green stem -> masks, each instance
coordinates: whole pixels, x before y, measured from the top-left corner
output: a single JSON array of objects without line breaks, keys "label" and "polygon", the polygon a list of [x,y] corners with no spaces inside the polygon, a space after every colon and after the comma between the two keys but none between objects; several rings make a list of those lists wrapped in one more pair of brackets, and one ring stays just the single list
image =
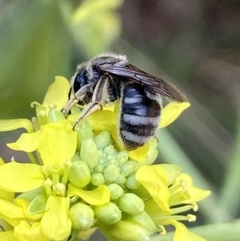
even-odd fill
[{"label": "green stem", "polygon": [[[240,233],[240,219],[237,219],[232,221],[223,223],[217,223],[189,229],[196,234],[204,238],[208,241],[239,241]],[[166,241],[172,241],[173,239],[173,233],[169,233],[164,236],[157,235],[151,238],[151,241],[159,241],[157,240]]]},{"label": "green stem", "polygon": [[43,162],[40,155],[38,151],[36,149],[36,153],[39,165],[41,165],[42,167],[43,163]]},{"label": "green stem", "polygon": [[29,152],[27,153],[30,160],[32,164],[38,164],[38,163],[32,152]]},{"label": "green stem", "polygon": [[53,185],[57,185],[55,184],[59,183],[59,172],[53,172],[52,175],[52,179]]},{"label": "green stem", "polygon": [[66,165],[64,171],[63,178],[62,176],[61,183],[63,183],[65,185],[67,185],[69,174],[70,166],[68,165]]}]

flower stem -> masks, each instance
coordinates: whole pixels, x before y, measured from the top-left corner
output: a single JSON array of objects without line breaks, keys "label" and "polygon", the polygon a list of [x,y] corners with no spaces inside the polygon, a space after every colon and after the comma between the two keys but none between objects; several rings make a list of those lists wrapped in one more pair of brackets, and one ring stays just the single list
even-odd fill
[{"label": "flower stem", "polygon": [[32,164],[38,164],[38,163],[35,157],[34,157],[33,153],[29,152],[27,153],[30,160]]},{"label": "flower stem", "polygon": [[[208,241],[217,241],[215,240],[222,241],[239,241],[240,233],[240,228],[239,230],[240,224],[240,219],[237,219],[232,221],[223,223],[219,223],[202,226],[197,227],[195,228],[191,228],[190,230],[195,233],[206,239]],[[161,236],[161,241],[172,241],[173,239],[173,233],[167,233],[165,236]],[[156,241],[160,240],[159,235],[158,235],[151,237],[151,241]]]},{"label": "flower stem", "polygon": [[59,183],[59,172],[53,172],[52,175],[52,180],[54,185],[57,185],[55,184]]}]

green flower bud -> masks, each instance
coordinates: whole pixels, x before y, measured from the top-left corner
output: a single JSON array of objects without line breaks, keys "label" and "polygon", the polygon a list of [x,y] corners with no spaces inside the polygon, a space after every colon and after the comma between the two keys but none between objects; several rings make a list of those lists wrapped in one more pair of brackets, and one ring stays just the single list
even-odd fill
[{"label": "green flower bud", "polygon": [[104,148],[104,153],[107,154],[111,155],[115,154],[116,151],[115,150],[113,145],[109,145]]},{"label": "green flower bud", "polygon": [[81,110],[78,106],[74,106],[71,110],[71,114],[78,114],[80,117],[81,111]]},{"label": "green flower bud", "polygon": [[103,164],[99,163],[98,162],[98,166],[97,164],[93,169],[93,173],[102,173],[104,169],[104,168]]},{"label": "green flower bud", "polygon": [[81,161],[74,161],[72,166],[69,171],[69,181],[74,185],[78,187],[84,187],[90,182],[91,178],[91,174],[89,168],[85,162]]},{"label": "green flower bud", "polygon": [[126,180],[125,176],[121,173],[120,173],[116,181],[116,183],[121,185],[125,184]]},{"label": "green flower bud", "polygon": [[102,174],[103,173],[93,173],[91,178],[91,182],[94,186],[98,186],[101,185],[105,183],[105,180]]},{"label": "green flower bud", "polygon": [[122,151],[118,153],[117,156],[117,161],[120,166],[124,165],[128,160],[128,153],[126,151]]},{"label": "green flower bud", "polygon": [[101,133],[97,135],[94,139],[96,145],[99,150],[100,148],[100,150],[105,148],[108,144],[109,146],[110,140],[110,133],[107,131],[102,131]]},{"label": "green flower bud", "polygon": [[143,200],[136,195],[132,193],[124,193],[118,200],[118,205],[121,210],[130,215],[137,215],[144,211],[144,204]]},{"label": "green flower bud", "polygon": [[93,140],[94,139],[86,139],[88,140],[83,140],[80,153],[81,160],[85,162],[89,167],[90,168],[94,168],[99,162],[99,154],[96,146]]},{"label": "green flower bud", "polygon": [[137,181],[135,177],[135,173],[133,174],[132,174],[129,176],[128,177],[126,180],[125,186],[130,189],[137,189],[139,188],[141,184]]},{"label": "green flower bud", "polygon": [[99,221],[104,223],[107,224],[111,225],[121,220],[121,212],[117,205],[111,202],[106,204],[98,206],[94,206],[93,208],[95,216]]},{"label": "green flower bud", "polygon": [[48,121],[46,122],[51,123],[56,123],[60,121],[65,119],[65,118],[62,112],[54,108],[51,108],[48,115]]},{"label": "green flower bud", "polygon": [[34,214],[39,213],[44,211],[46,206],[47,200],[47,196],[43,194],[40,194],[34,198],[30,203],[27,210],[30,214]]},{"label": "green flower bud", "polygon": [[140,184],[138,189],[132,189],[131,192],[135,194],[139,197],[143,199],[147,199],[152,198],[148,191],[145,187]]},{"label": "green flower bud", "polygon": [[72,162],[77,161],[78,161],[82,158],[80,158],[80,154],[79,153],[75,153],[71,160]]},{"label": "green flower bud", "polygon": [[110,184],[109,183],[108,187],[110,191],[110,199],[112,200],[116,200],[122,196],[124,192],[123,188],[119,185],[114,183]]},{"label": "green flower bud", "polygon": [[154,223],[152,219],[146,211],[143,211],[143,212],[139,214],[134,216],[130,216],[129,219],[132,220],[133,220],[139,223],[146,228],[152,233],[156,232],[156,228],[157,228]]},{"label": "green flower bud", "polygon": [[131,174],[135,172],[136,168],[138,165],[139,164],[134,161],[129,161],[125,163],[121,168],[121,173],[126,177],[127,177]]},{"label": "green flower bud", "polygon": [[72,222],[72,226],[74,229],[81,230],[87,230],[93,226],[94,220],[94,213],[91,207],[87,205],[80,202],[79,202],[75,204],[69,209],[69,216]]},{"label": "green flower bud", "polygon": [[116,181],[118,178],[120,172],[119,167],[114,164],[110,164],[104,169],[103,173],[106,183],[110,183],[108,184],[112,183],[116,182]]},{"label": "green flower bud", "polygon": [[100,229],[108,239],[114,241],[112,240],[137,241],[150,241],[150,234],[151,234],[148,229],[147,229],[139,223],[134,221],[126,220],[128,221],[121,221],[117,223],[110,226],[108,225],[100,225]]},{"label": "green flower bud", "polygon": [[89,122],[85,120],[85,121],[80,122],[76,127],[75,130],[76,128],[77,134],[78,143],[78,147],[77,149],[79,150],[83,140],[90,139],[88,138],[93,138],[94,136],[94,134],[92,130],[91,126]]}]

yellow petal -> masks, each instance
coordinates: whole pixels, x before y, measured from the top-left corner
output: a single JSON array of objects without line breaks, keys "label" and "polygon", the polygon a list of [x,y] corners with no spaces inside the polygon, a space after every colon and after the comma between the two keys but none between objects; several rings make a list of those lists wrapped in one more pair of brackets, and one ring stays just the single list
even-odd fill
[{"label": "yellow petal", "polygon": [[38,187],[42,186],[42,182],[44,181],[44,175],[42,171],[42,167],[38,165],[32,164],[26,164],[14,162],[11,162],[0,166],[0,188],[10,192],[24,192],[32,190]]},{"label": "yellow petal", "polygon": [[0,240],[9,241],[15,241],[14,234],[13,236],[13,231],[8,231],[4,232],[0,232]]},{"label": "yellow petal", "polygon": [[137,162],[145,162],[143,163],[149,165],[153,163],[157,156],[158,152],[156,148],[157,146],[157,142],[156,138],[152,138],[148,143],[143,146],[132,151],[129,151],[129,155],[130,159],[131,159]]},{"label": "yellow petal", "polygon": [[163,128],[167,126],[173,122],[184,110],[190,106],[190,103],[188,102],[180,102],[172,101],[165,107],[164,108],[162,111],[160,125],[160,126],[158,127]]},{"label": "yellow petal", "polygon": [[199,236],[193,233],[189,230],[186,227],[186,226],[181,223],[176,221],[177,220],[169,220],[165,222],[164,221],[164,225],[168,225],[169,224],[175,226],[176,230],[175,231],[174,237],[174,241],[206,241],[206,240]]},{"label": "yellow petal", "polygon": [[143,166],[139,168],[136,174],[136,180],[140,182],[147,190],[154,200],[158,205],[164,212],[171,213],[168,202],[170,197],[170,193],[167,184],[167,177],[164,168],[159,165],[155,165],[151,166]]},{"label": "yellow petal", "polygon": [[89,204],[94,205],[102,205],[110,202],[110,192],[107,186],[103,185],[98,186],[96,189],[90,191],[86,191],[69,184],[68,189],[68,196],[74,196],[76,195],[83,199],[83,200]]},{"label": "yellow petal", "polygon": [[174,182],[177,176],[180,172],[183,169],[179,166],[174,164],[161,164],[161,165],[167,173],[168,179],[167,185],[169,186],[170,185]]},{"label": "yellow petal", "polygon": [[[117,118],[117,113],[116,113],[108,109],[106,110],[96,111],[86,118],[86,119],[90,124],[91,126],[94,131],[100,131],[107,130],[111,132],[112,130],[116,128]],[[81,112],[79,111],[80,112],[76,112],[68,116],[68,120],[73,124],[77,121],[80,116]]]},{"label": "yellow petal", "polygon": [[60,110],[62,109],[67,102],[68,98],[68,94],[70,87],[69,81],[65,78],[60,76],[56,76],[55,78],[55,82],[49,86],[48,90],[46,94],[43,102],[42,105],[48,107],[52,104],[56,105],[57,109]]},{"label": "yellow petal", "polygon": [[0,189],[0,199],[2,199],[8,201],[13,201],[14,199],[15,194],[12,192],[10,192]]},{"label": "yellow petal", "polygon": [[130,159],[135,160],[133,161],[141,162],[145,161],[145,160],[147,156],[148,151],[150,146],[150,143],[147,143],[147,144],[143,146],[132,151],[129,151],[129,155]]},{"label": "yellow petal", "polygon": [[24,215],[23,209],[21,207],[17,206],[14,204],[10,202],[3,200],[0,199],[0,215],[2,215],[6,216],[10,218],[22,218],[26,217]]},{"label": "yellow petal", "polygon": [[64,240],[70,235],[71,229],[71,222],[69,217],[68,216],[68,212],[70,203],[70,199],[69,198],[54,196],[49,196],[46,206],[45,214],[43,216],[41,220],[41,224],[43,233],[52,240]]},{"label": "yellow petal", "polygon": [[107,130],[111,131],[116,127],[117,121],[117,115],[115,112],[108,110],[104,110],[100,111],[97,111],[90,115],[87,119],[91,125],[93,130],[98,131]]},{"label": "yellow petal", "polygon": [[0,156],[0,166],[4,164],[5,162],[4,161]]},{"label": "yellow petal", "polygon": [[42,130],[39,130],[39,131],[31,133],[23,133],[20,137],[16,142],[7,144],[8,147],[14,150],[18,150],[27,152],[31,152],[35,151],[38,147],[41,141],[42,137]]},{"label": "yellow petal", "polygon": [[52,123],[42,126],[43,136],[39,145],[38,150],[41,156],[43,162],[47,167],[53,171],[59,171],[67,160],[70,160],[73,156],[76,150],[77,144],[77,132],[72,130],[72,126],[69,121],[65,120],[56,123]]},{"label": "yellow petal", "polygon": [[21,207],[20,207],[16,205],[11,202],[10,202],[3,200],[0,199],[0,220],[1,218],[4,220],[9,224],[13,226],[14,227],[18,225],[21,220],[25,219],[24,213]]},{"label": "yellow petal", "polygon": [[33,132],[33,126],[31,121],[27,119],[11,119],[9,120],[0,120],[0,131],[8,131],[15,130],[21,128],[23,128],[27,130],[28,133]]},{"label": "yellow petal", "polygon": [[211,191],[198,188],[193,185],[191,177],[187,174],[183,173],[179,173],[176,178],[176,182],[181,182],[182,180],[187,183],[188,195],[189,198],[182,202],[183,203],[195,203],[200,201],[204,199],[211,194]]},{"label": "yellow petal", "polygon": [[[10,192],[0,189],[0,199],[2,199],[8,201],[13,201],[14,199],[15,194],[12,192]],[[0,166],[4,165],[5,164],[2,158],[0,156]]]},{"label": "yellow petal", "polygon": [[45,241],[49,241],[52,239],[48,238],[43,232],[40,223],[34,223],[30,226],[26,221],[21,221],[19,225],[14,228],[14,233],[15,239],[13,240],[20,241],[38,240]]}]

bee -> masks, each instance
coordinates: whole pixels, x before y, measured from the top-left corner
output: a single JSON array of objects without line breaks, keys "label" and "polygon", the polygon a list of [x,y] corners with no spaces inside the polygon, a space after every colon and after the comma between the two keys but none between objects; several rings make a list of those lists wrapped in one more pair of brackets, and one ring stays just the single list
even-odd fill
[{"label": "bee", "polygon": [[[77,70],[71,81],[71,87],[69,93],[69,101],[63,111],[66,116],[75,104],[86,105],[82,112],[80,117],[75,125],[82,120],[94,112],[101,109],[104,104],[110,103],[119,100],[119,119],[117,129],[121,142],[127,150],[133,150],[146,144],[155,134],[159,125],[162,106],[162,96],[181,102],[188,101],[185,95],[178,90],[174,85],[141,70],[129,63],[126,56],[111,53],[109,54],[102,54],[95,57],[87,62],[78,65]],[[73,98],[70,97],[74,94]]]}]

